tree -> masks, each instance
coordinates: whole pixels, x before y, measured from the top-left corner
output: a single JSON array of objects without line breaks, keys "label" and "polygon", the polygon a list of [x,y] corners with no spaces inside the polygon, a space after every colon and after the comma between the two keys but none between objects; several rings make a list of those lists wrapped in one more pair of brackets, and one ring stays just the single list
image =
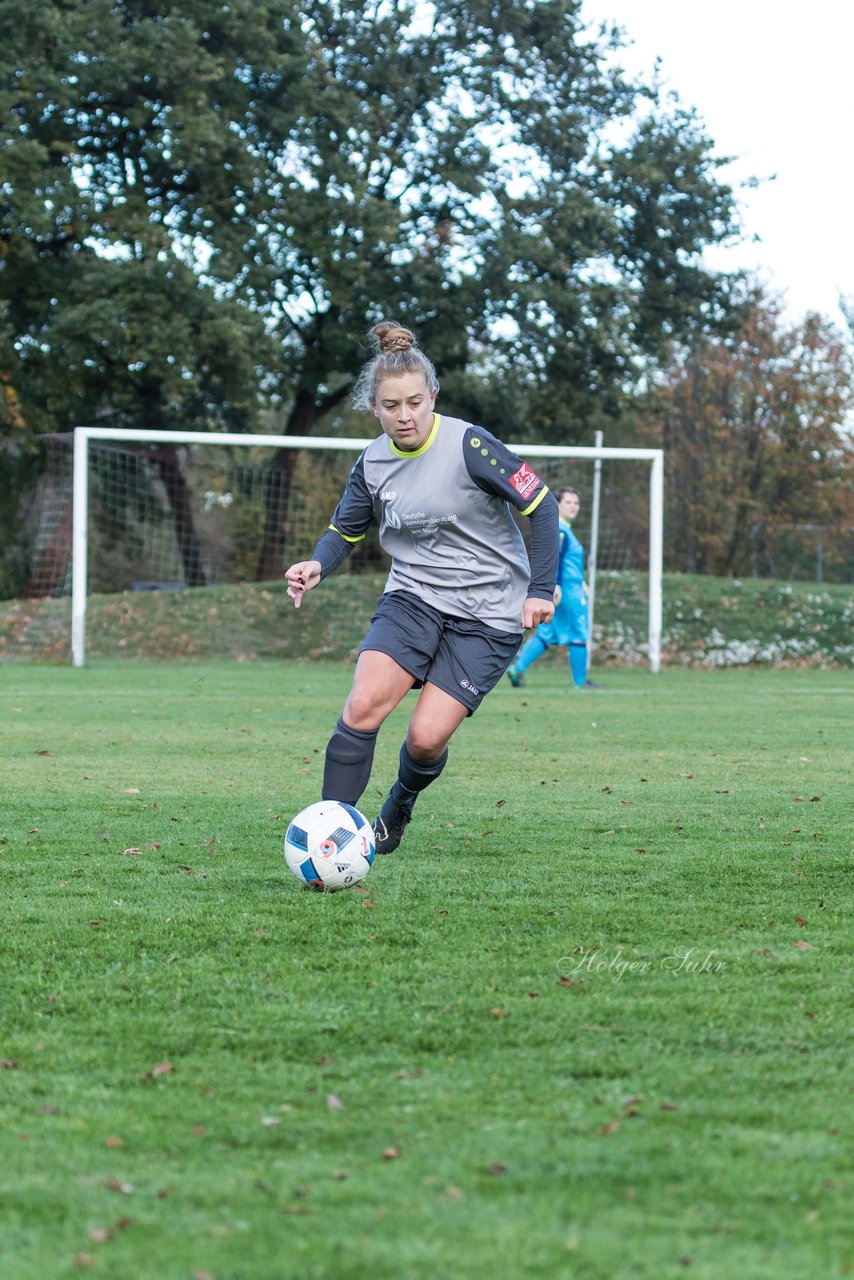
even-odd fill
[{"label": "tree", "polygon": [[854,402],[854,363],[839,332],[815,313],[796,325],[784,324],[777,306],[756,293],[752,311],[740,332],[731,340],[705,339],[674,361],[655,397],[655,408],[647,423],[647,438],[665,448],[670,562],[681,571],[726,575],[751,573],[777,530],[792,525],[843,528],[854,520],[854,452],[846,421]]},{"label": "tree", "polygon": [[[384,313],[410,322],[442,370],[447,402],[488,425],[513,423],[514,434],[571,442],[583,438],[596,414],[611,411],[668,342],[716,323],[729,313],[729,279],[704,270],[700,251],[734,232],[735,202],[696,116],[615,70],[606,56],[614,41],[583,34],[580,0],[454,0],[438,6],[393,0],[236,0],[202,6],[194,0],[49,0],[26,11],[0,0],[5,39],[0,55],[0,286],[9,335],[1,365],[32,429],[94,418],[250,426],[267,400],[286,432],[305,434],[345,401],[362,356],[361,334]],[[270,528],[280,521],[288,487],[271,485]],[[214,313],[222,342],[204,347]],[[234,353],[234,377],[220,357],[223,346]],[[135,326],[120,317],[148,315],[154,323]]]}]

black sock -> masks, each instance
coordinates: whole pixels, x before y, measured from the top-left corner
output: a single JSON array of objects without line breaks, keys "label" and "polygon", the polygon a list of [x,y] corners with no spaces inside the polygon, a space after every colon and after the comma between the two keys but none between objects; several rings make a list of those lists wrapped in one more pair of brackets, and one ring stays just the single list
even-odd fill
[{"label": "black sock", "polygon": [[412,795],[416,795],[432,783],[441,773],[444,768],[448,758],[448,751],[447,747],[439,758],[431,763],[422,763],[414,760],[408,751],[405,743],[401,746],[397,787]]},{"label": "black sock", "polygon": [[327,745],[321,798],[338,800],[356,806],[369,781],[378,731],[359,731],[347,725],[339,718],[334,732]]}]

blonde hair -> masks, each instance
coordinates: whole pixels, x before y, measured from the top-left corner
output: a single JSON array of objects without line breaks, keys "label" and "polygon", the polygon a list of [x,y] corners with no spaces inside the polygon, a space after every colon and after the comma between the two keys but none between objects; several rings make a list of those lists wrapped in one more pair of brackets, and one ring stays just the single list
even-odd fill
[{"label": "blonde hair", "polygon": [[368,335],[377,353],[363,368],[355,384],[352,395],[353,406],[358,409],[371,410],[376,401],[378,384],[386,378],[411,373],[423,373],[429,392],[438,391],[439,385],[435,369],[428,357],[418,348],[414,335],[410,330],[394,321],[381,321],[370,330]]}]

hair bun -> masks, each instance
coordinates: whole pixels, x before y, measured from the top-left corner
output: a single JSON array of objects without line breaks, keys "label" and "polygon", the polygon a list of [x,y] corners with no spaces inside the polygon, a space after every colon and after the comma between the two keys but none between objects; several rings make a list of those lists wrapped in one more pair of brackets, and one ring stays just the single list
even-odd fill
[{"label": "hair bun", "polygon": [[410,350],[415,344],[414,336],[410,330],[392,322],[382,322],[370,330],[371,334],[375,339],[379,351],[384,353]]}]

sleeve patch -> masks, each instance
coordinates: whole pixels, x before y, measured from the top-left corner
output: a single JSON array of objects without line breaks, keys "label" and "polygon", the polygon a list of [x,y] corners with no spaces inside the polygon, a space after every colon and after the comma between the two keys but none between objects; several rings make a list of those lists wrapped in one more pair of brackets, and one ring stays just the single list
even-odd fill
[{"label": "sleeve patch", "polygon": [[520,468],[510,478],[510,483],[519,494],[522,499],[526,500],[530,498],[542,482],[537,474],[531,470],[527,463],[523,462]]}]

